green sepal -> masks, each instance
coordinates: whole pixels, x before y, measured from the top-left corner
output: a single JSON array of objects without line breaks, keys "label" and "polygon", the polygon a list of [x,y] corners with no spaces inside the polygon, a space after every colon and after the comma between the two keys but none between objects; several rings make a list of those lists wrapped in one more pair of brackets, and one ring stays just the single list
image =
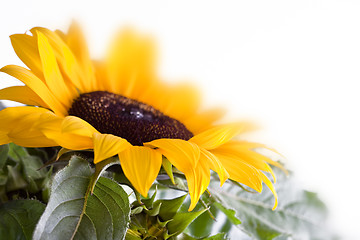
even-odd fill
[{"label": "green sepal", "polygon": [[155,190],[152,196],[149,198],[142,199],[141,202],[145,205],[147,209],[149,209],[153,208],[154,201],[157,194],[157,188],[155,188]]},{"label": "green sepal", "polygon": [[179,234],[184,231],[189,224],[199,216],[203,213],[209,209],[203,209],[203,210],[196,212],[192,212],[178,213],[174,216],[173,221],[169,222],[167,226],[167,228],[169,231],[169,233],[175,236]]},{"label": "green sepal", "polygon": [[135,207],[135,208],[131,210],[131,215],[133,215],[140,214],[144,209],[144,207],[142,206],[137,206],[139,207]]},{"label": "green sepal", "polygon": [[162,161],[162,166],[164,170],[165,170],[167,174],[170,178],[171,181],[174,186],[175,184],[175,182],[173,174],[173,169],[172,165],[168,159],[163,156]]},{"label": "green sepal", "polygon": [[39,186],[38,186],[39,184],[32,178],[28,178],[27,180],[28,184],[26,188],[26,190],[30,193],[35,193],[40,191],[41,190]]},{"label": "green sepal", "polygon": [[170,234],[168,232],[164,232],[163,237],[165,240],[166,240],[176,235],[176,233]]},{"label": "green sepal", "polygon": [[155,216],[159,214],[162,204],[161,202],[156,202],[155,204],[154,202],[152,209],[148,210],[145,210],[147,214],[147,215],[151,216]]},{"label": "green sepal", "polygon": [[173,199],[169,199],[159,200],[155,202],[161,202],[162,204],[160,210],[159,215],[163,221],[167,221],[173,218],[176,214],[179,209],[183,203],[187,195],[187,194]]},{"label": "green sepal", "polygon": [[158,217],[157,219],[157,223],[158,221],[159,226],[164,228],[168,223],[172,221],[172,219],[162,222]]}]

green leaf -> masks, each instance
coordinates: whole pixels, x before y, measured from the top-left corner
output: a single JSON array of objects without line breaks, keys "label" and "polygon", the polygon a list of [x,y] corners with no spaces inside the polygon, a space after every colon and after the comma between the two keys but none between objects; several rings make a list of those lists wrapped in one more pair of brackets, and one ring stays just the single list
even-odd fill
[{"label": "green leaf", "polygon": [[253,194],[242,190],[238,187],[231,183],[225,183],[222,188],[217,188],[218,182],[212,181],[209,188],[213,198],[218,201],[217,208],[220,204],[226,208],[230,208],[236,210],[236,216],[242,220],[242,224],[236,226],[247,233],[252,237],[258,239],[277,239],[289,237],[293,239],[332,239],[332,235],[324,225],[326,218],[326,210],[324,204],[317,198],[316,194],[305,191],[299,188],[292,177],[288,177],[278,169],[273,169],[278,178],[276,187],[279,198],[279,204],[276,210],[272,212],[274,198],[271,192],[265,187],[262,193]]},{"label": "green leaf", "polygon": [[203,209],[203,210],[196,212],[192,212],[178,213],[174,216],[173,220],[168,223],[167,227],[171,236],[172,234],[176,235],[179,234],[184,231],[189,224],[199,216],[207,210],[208,209]]},{"label": "green leaf", "polygon": [[35,226],[38,220],[45,209],[45,205],[36,200],[18,200],[14,201],[8,202],[0,206],[0,239],[31,239]]},{"label": "green leaf", "polygon": [[215,201],[214,206],[223,212],[231,222],[232,224],[236,225],[241,224],[241,221],[235,216],[236,212],[235,210],[226,208],[224,206],[217,202],[216,203]]},{"label": "green leaf", "polygon": [[[201,215],[197,218],[186,228],[185,233],[192,237],[201,239],[210,235],[212,231],[215,227],[216,222],[207,211],[205,213]],[[212,208],[216,210],[218,209]]]},{"label": "green leaf", "polygon": [[163,200],[159,200],[155,202],[161,202],[162,204],[160,210],[159,215],[163,221],[167,221],[173,218],[186,198],[187,194],[173,199]]},{"label": "green leaf", "polygon": [[0,148],[0,171],[5,166],[8,156],[9,148],[8,144],[4,144],[6,145],[1,145]]},{"label": "green leaf", "polygon": [[123,239],[125,235],[130,219],[130,208],[127,194],[117,183],[112,180],[105,178],[99,178],[95,186],[93,194],[89,195],[91,186],[90,182],[93,172],[89,166],[88,162],[78,157],[73,156],[70,161],[68,166],[57,173],[54,178],[51,188],[51,192],[49,201],[44,213],[41,217],[33,235],[33,240],[42,239],[87,239]]},{"label": "green leaf", "polygon": [[109,167],[116,164],[120,164],[119,159],[116,157],[111,157],[95,165],[95,171],[90,181],[90,185],[89,185],[91,193],[92,192],[93,192],[95,185],[97,182],[102,173]]}]

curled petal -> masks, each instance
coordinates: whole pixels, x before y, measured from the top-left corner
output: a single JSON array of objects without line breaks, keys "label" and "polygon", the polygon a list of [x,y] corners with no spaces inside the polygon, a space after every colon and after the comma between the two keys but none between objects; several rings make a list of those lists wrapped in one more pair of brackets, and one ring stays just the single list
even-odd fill
[{"label": "curled petal", "polygon": [[187,172],[185,172],[185,176],[187,181],[189,192],[191,200],[191,203],[189,208],[188,211],[192,211],[195,207],[201,196],[207,188],[210,182],[210,169],[207,164],[207,161],[202,159],[205,156],[201,156],[198,165],[195,169],[192,169]]},{"label": "curled petal", "polygon": [[273,194],[275,198],[274,206],[273,206],[272,210],[275,210],[278,204],[278,197],[275,189],[272,183],[269,179],[265,174],[261,173],[261,177],[262,181],[266,184]]},{"label": "curled petal", "polygon": [[204,156],[203,161],[206,161],[206,163],[210,168],[211,169],[218,173],[220,180],[221,185],[223,185],[225,181],[229,178],[229,174],[226,170],[222,164],[215,155],[208,151],[204,149],[201,149],[201,154]]},{"label": "curled petal", "polygon": [[217,153],[213,153],[217,157],[229,174],[229,178],[236,181],[240,183],[242,183],[250,187],[259,192],[263,191],[262,190],[262,181],[260,176],[261,172],[256,168],[242,161],[235,157],[223,154]]}]

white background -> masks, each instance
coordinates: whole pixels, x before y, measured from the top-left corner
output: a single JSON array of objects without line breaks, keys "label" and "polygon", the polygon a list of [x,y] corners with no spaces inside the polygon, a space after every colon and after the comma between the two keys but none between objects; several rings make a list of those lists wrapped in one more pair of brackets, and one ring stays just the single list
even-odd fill
[{"label": "white background", "polygon": [[[227,106],[231,119],[252,119],[258,122],[263,128],[250,138],[263,142],[277,149],[287,157],[287,164],[296,174],[299,181],[305,188],[318,192],[330,209],[330,225],[346,239],[360,239],[358,227],[360,221],[358,171],[360,164],[359,150],[360,122],[359,108],[360,102],[359,86],[360,70],[360,0],[308,0],[196,1],[75,1],[23,1],[3,2],[0,17],[0,66],[11,64],[21,64],[12,49],[8,36],[14,33],[22,33],[34,26],[66,30],[73,18],[78,20],[83,27],[89,42],[92,56],[101,56],[114,33],[122,26],[131,25],[143,32],[152,34],[158,41],[160,51],[160,65],[159,72],[163,78],[169,80],[190,80],[201,89],[206,106]],[[18,83],[4,74],[0,74],[1,87]]]}]

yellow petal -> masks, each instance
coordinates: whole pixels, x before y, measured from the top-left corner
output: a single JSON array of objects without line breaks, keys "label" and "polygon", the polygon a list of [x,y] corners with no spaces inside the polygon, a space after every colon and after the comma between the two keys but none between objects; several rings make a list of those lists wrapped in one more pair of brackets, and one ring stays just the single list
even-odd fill
[{"label": "yellow petal", "polygon": [[63,119],[61,127],[61,132],[64,133],[68,133],[75,134],[81,136],[88,137],[92,137],[93,135],[93,133],[98,132],[94,127],[85,121],[80,118],[73,116],[68,116]]},{"label": "yellow petal", "polygon": [[[23,106],[19,107],[12,107],[6,108],[0,111],[0,131],[9,132],[21,126],[19,126],[18,122],[27,117],[33,121],[37,118],[42,114],[46,112],[49,112],[49,110],[42,108],[26,106]],[[29,129],[29,126],[25,126],[28,127]],[[31,123],[34,124],[34,122]]]},{"label": "yellow petal", "polygon": [[145,147],[136,146],[132,146],[123,151],[119,153],[119,157],[121,165],[125,175],[138,192],[145,197],[147,197],[148,192],[152,184],[155,180],[160,170],[162,162],[162,155],[158,152],[152,149]]},{"label": "yellow petal", "polygon": [[[64,118],[59,117],[52,113],[43,113],[38,123],[35,127],[39,129],[47,138],[51,139],[61,146],[68,149],[74,150],[78,150],[93,149],[92,133],[91,136],[77,135],[78,131],[70,132],[62,132],[62,126]],[[82,126],[82,128],[86,128],[86,126]],[[86,134],[86,129],[85,132]]]},{"label": "yellow petal", "polygon": [[191,169],[195,168],[198,162],[200,155],[200,151],[199,147],[195,144],[179,139],[158,139],[152,141],[148,143],[144,143],[145,146],[152,146],[158,148],[157,150],[161,152],[176,168],[183,172],[187,172]]},{"label": "yellow petal", "polygon": [[98,88],[94,73],[94,69],[90,58],[86,42],[82,33],[81,29],[76,22],[72,22],[69,29],[66,39],[67,44],[70,48],[77,60],[82,71],[84,79],[83,80],[84,90],[82,91],[88,92],[92,91]]},{"label": "yellow petal", "polygon": [[27,147],[41,147],[56,146],[57,144],[53,141],[49,140],[40,130],[34,127],[34,125],[38,120],[43,113],[49,112],[49,110],[43,108],[31,107],[11,107],[5,109],[0,112],[0,131],[1,135],[2,143],[9,142],[13,142],[16,144]]},{"label": "yellow petal", "polygon": [[262,188],[261,173],[259,170],[252,166],[242,161],[235,157],[217,153],[214,153],[214,154],[222,164],[229,174],[229,178],[233,180],[246,185],[250,187],[259,192],[261,192]]},{"label": "yellow petal", "polygon": [[189,208],[188,211],[192,211],[196,205],[199,200],[201,195],[207,188],[210,182],[210,170],[208,166],[205,161],[202,161],[201,158],[196,168],[189,170],[191,171],[185,172],[185,176],[187,181],[190,197],[191,199],[191,203]]},{"label": "yellow petal", "polygon": [[55,97],[52,92],[50,92],[47,86],[37,77],[30,71],[29,70],[19,66],[12,65],[8,65],[0,69],[1,72],[4,72],[18,79],[28,86],[32,91],[36,92],[39,97],[58,115],[63,116],[67,114],[67,110],[66,109]]},{"label": "yellow petal", "polygon": [[72,101],[77,97],[74,92],[71,94],[70,88],[66,85],[62,76],[52,48],[47,38],[40,32],[37,33],[38,39],[38,45],[40,57],[42,63],[43,71],[46,82],[49,89],[53,94],[65,107],[70,108]]},{"label": "yellow petal", "polygon": [[79,65],[76,58],[69,47],[58,34],[48,29],[39,27],[36,27],[30,30],[34,36],[37,36],[37,33],[41,33],[48,41],[51,47],[59,65],[59,68],[61,72],[67,85],[73,85],[82,92],[89,92],[95,90],[91,85],[90,79],[87,79],[85,75],[81,74],[83,71]]},{"label": "yellow petal", "polygon": [[285,158],[282,154],[277,151],[276,149],[272,148],[269,147],[264,144],[252,142],[250,142],[242,140],[238,140],[234,141],[229,142],[229,144],[232,143],[237,144],[241,144],[241,147],[244,148],[250,149],[261,148],[267,149],[275,153],[284,158]]},{"label": "yellow petal", "polygon": [[208,151],[204,149],[201,149],[201,153],[203,157],[203,159],[202,161],[206,162],[207,165],[214,171],[218,173],[220,180],[221,185],[229,178],[229,174],[226,170],[222,164],[215,155]]},{"label": "yellow petal", "polygon": [[43,79],[42,65],[41,62],[38,50],[37,42],[35,38],[26,34],[15,34],[10,36],[11,42],[14,49],[17,55],[22,61],[35,75],[41,79]]},{"label": "yellow petal", "polygon": [[7,144],[11,142],[11,141],[7,135],[7,130],[6,132],[0,131],[0,145]]},{"label": "yellow petal", "polygon": [[5,100],[9,100],[18,102],[29,105],[40,106],[47,108],[48,108],[47,104],[33,91],[28,87],[26,86],[15,86],[6,88],[0,90],[0,99]]},{"label": "yellow petal", "polygon": [[226,143],[214,150],[213,149],[213,153],[218,153],[233,156],[233,157],[238,159],[238,161],[242,161],[260,170],[268,172],[272,175],[275,182],[276,182],[276,177],[273,171],[269,165],[267,163],[268,158],[245,147],[238,141],[232,141],[227,143]]},{"label": "yellow petal", "polygon": [[50,139],[45,136],[40,132],[36,133],[23,132],[21,135],[13,136],[11,136],[11,134],[8,135],[11,142],[15,143],[17,145],[25,147],[32,147],[30,148],[39,147],[49,147],[58,146],[58,144],[54,141]]},{"label": "yellow petal", "polygon": [[222,117],[225,113],[224,109],[210,109],[212,110],[205,111],[201,113],[195,114],[182,121],[185,125],[193,134],[197,134],[205,130],[210,128],[214,122]]},{"label": "yellow petal", "polygon": [[265,174],[261,173],[261,177],[262,181],[266,184],[273,194],[275,198],[274,206],[273,206],[272,210],[275,210],[278,204],[278,197],[275,189],[272,183]]},{"label": "yellow petal", "polygon": [[265,148],[282,156],[282,155],[275,150],[271,148],[270,148],[263,144],[244,141],[231,141],[216,149],[226,152],[233,152],[234,154],[238,154],[239,157],[243,157],[244,160],[248,159],[248,160],[253,162],[255,164],[261,164],[262,166],[258,165],[256,166],[262,170],[270,172],[273,176],[275,181],[275,177],[273,173],[269,168],[270,168],[267,164],[265,165],[262,163],[268,163],[279,168],[287,174],[288,174],[288,171],[279,163],[261,154],[254,151],[253,150],[253,149],[258,148]]},{"label": "yellow petal", "polygon": [[176,119],[182,119],[194,115],[199,106],[200,100],[199,92],[194,87],[187,85],[181,84],[183,85],[178,85],[171,88],[164,93],[163,94],[167,97],[163,101],[164,107],[160,108],[163,113]]},{"label": "yellow petal", "polygon": [[127,148],[131,146],[131,144],[127,142],[128,141],[124,139],[110,134],[104,134],[96,133],[97,132],[93,133],[94,149],[94,163],[96,164],[101,161],[105,159],[109,158],[121,152]]},{"label": "yellow petal", "polygon": [[104,85],[105,83],[107,89],[114,92],[134,99],[138,99],[151,82],[154,75],[154,46],[151,38],[147,37],[139,36],[129,29],[126,29],[118,34],[110,49],[107,61],[107,70],[109,78],[105,80]]},{"label": "yellow petal", "polygon": [[201,147],[206,149],[209,150],[216,148],[221,145],[227,142],[240,133],[245,131],[249,129],[252,125],[248,123],[232,123],[234,124],[229,124],[217,126],[196,135],[188,141],[195,143]]},{"label": "yellow petal", "polygon": [[97,87],[99,91],[109,91],[111,90],[106,87],[108,87],[106,83],[108,80],[107,72],[106,70],[106,66],[103,62],[97,61],[92,61],[92,66],[93,64],[94,68],[95,79],[97,79]]}]

